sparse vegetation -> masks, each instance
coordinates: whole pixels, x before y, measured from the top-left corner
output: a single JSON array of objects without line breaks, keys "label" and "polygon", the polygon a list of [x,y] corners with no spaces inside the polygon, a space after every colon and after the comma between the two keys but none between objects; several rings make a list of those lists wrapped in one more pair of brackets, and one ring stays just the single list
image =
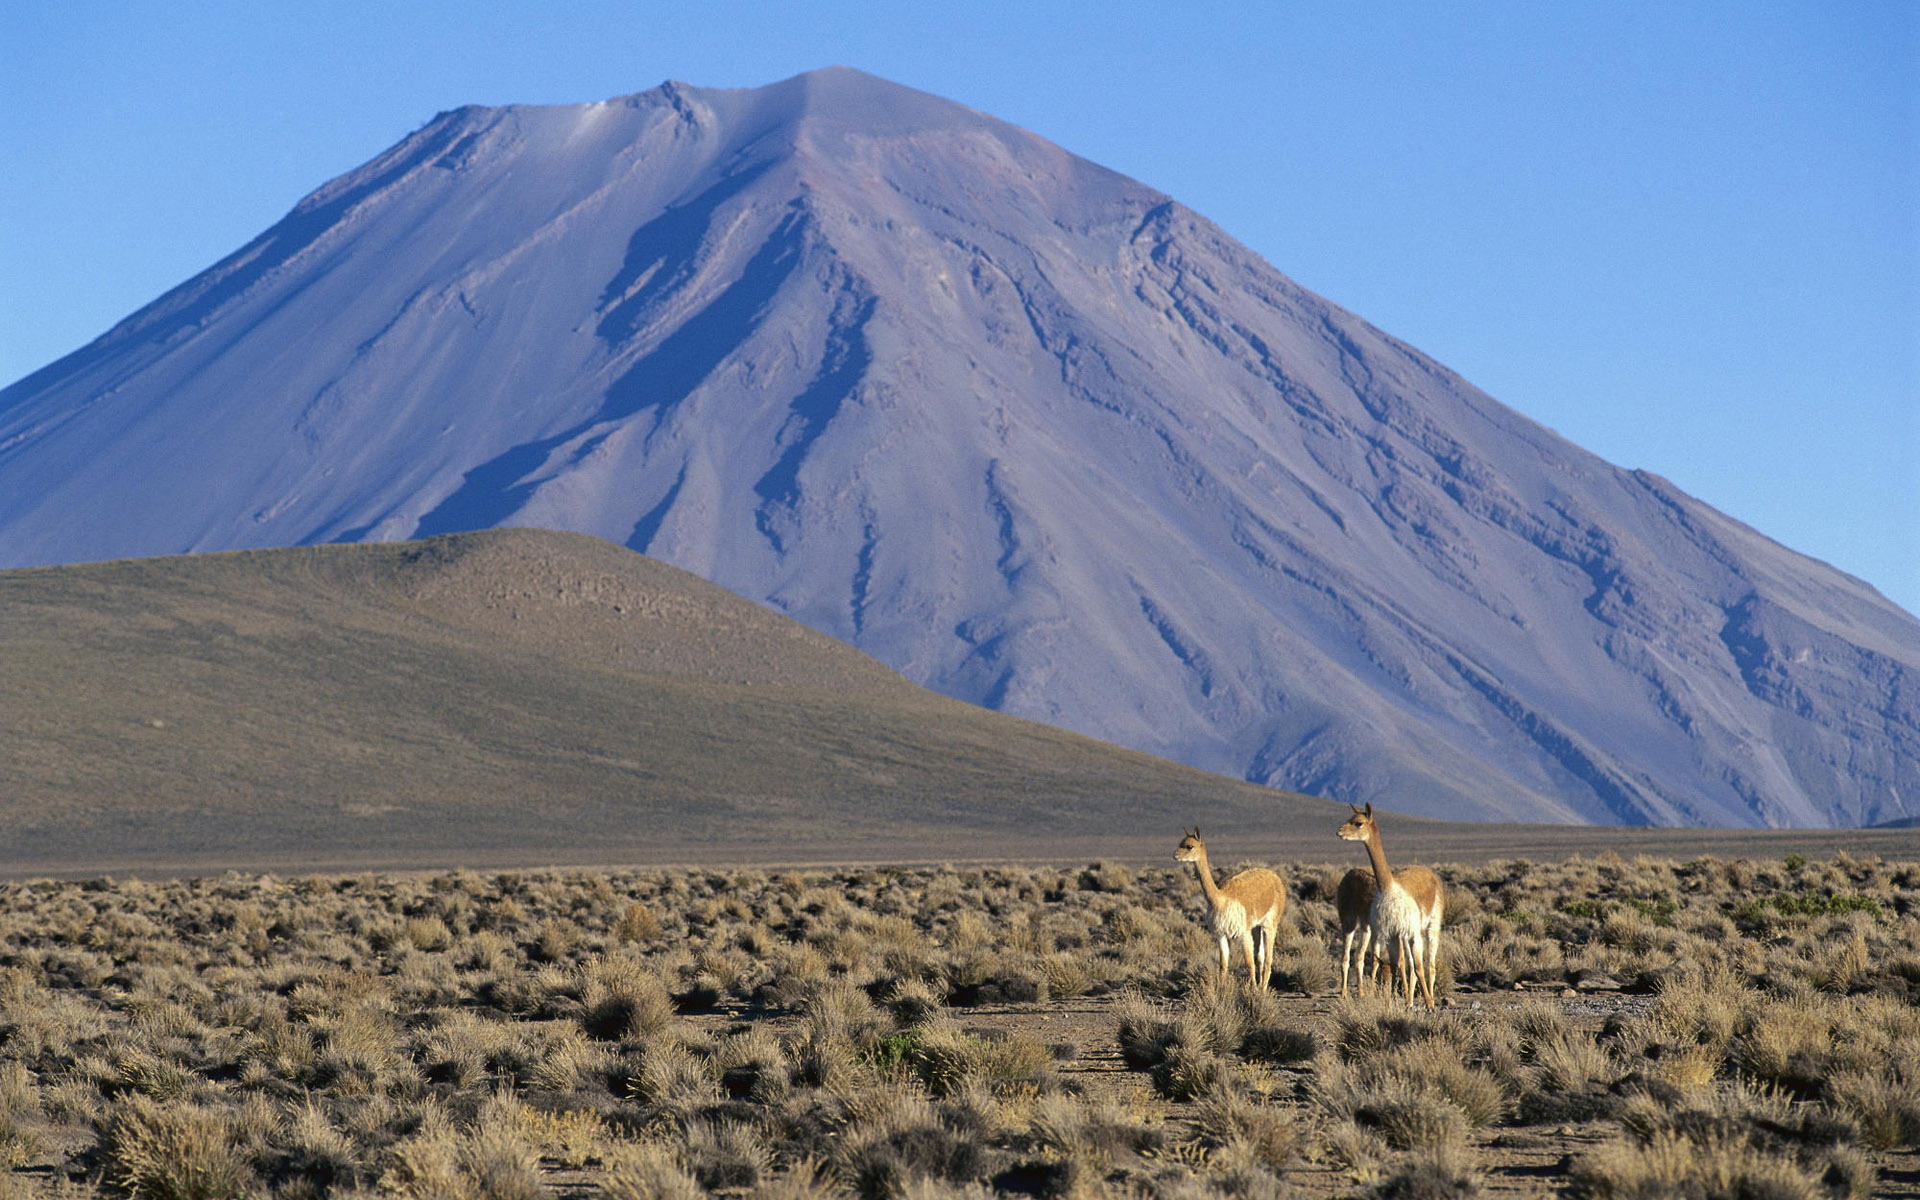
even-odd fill
[{"label": "sparse vegetation", "polygon": [[1336,999],[1334,867],[1285,866],[1292,891],[1269,992],[1222,980],[1189,874],[1159,867],[513,872],[0,884],[0,1163],[0,1196],[605,1196],[1280,1195],[1471,1196],[1483,1194],[1868,1196],[1920,1177],[1920,866],[1864,860],[1595,859],[1440,868],[1453,911],[1432,1014],[1375,996]]}]

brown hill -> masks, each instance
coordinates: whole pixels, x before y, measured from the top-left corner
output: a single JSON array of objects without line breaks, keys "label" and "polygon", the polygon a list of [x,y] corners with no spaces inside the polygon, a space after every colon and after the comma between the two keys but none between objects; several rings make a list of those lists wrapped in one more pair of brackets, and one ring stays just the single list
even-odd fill
[{"label": "brown hill", "polygon": [[1194,820],[1224,832],[1323,836],[1338,819],[1335,805],[1211,775],[921,690],[861,653],[670,566],[587,536],[510,528],[403,543],[236,552],[0,572],[0,736],[6,748],[0,823],[0,872],[543,863],[934,858],[991,854],[1096,854],[1115,838],[1172,839]]}]

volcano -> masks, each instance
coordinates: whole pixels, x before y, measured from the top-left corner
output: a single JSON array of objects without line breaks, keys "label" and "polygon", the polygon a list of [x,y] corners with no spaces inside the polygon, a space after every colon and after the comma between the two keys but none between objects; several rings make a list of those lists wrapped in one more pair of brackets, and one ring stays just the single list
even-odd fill
[{"label": "volcano", "polygon": [[1920,623],[1862,582],[1777,544],[1651,475],[1613,466],[1499,404],[1438,363],[1303,288],[1171,198],[982,113],[842,67],[752,90],[664,86],[603,104],[456,109],[311,195],[262,236],[74,353],[0,392],[0,567],[331,542],[389,541],[505,525],[588,532],[683,568],[844,641],[940,693],[1254,782],[1434,816],[1490,820],[1746,826],[1858,825],[1920,816]]}]

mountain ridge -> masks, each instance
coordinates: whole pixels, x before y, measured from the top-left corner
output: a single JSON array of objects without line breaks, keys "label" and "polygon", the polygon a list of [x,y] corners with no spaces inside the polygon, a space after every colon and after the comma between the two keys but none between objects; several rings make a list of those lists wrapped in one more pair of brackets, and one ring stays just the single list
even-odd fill
[{"label": "mountain ridge", "polygon": [[[841,68],[754,89],[661,88],[597,105],[455,109],[311,196],[262,238],[73,357],[1,395],[0,541],[5,563],[272,544],[395,539],[507,524],[579,529],[668,560],[857,646],[941,692],[1259,782],[1443,816],[1622,823],[1808,825],[1896,820],[1920,797],[1920,701],[1905,682],[1920,665],[1920,624],[1856,581],[1772,543],[1651,476],[1617,469],[1490,399],[1442,365],[1294,283],[1179,202],[964,106]],[[169,459],[237,464],[189,496]]]}]

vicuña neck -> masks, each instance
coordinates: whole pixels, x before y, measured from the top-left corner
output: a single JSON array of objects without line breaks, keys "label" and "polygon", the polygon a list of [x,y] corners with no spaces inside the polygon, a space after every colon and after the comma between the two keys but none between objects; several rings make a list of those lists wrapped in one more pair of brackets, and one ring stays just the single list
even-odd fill
[{"label": "vicu\u00f1a neck", "polygon": [[1365,844],[1370,858],[1377,889],[1384,893],[1393,882],[1393,876],[1386,859],[1377,827],[1369,829]]},{"label": "vicu\u00f1a neck", "polygon": [[1192,863],[1204,892],[1210,903],[1218,902],[1219,890],[1212,875],[1205,848],[1198,848]]}]

